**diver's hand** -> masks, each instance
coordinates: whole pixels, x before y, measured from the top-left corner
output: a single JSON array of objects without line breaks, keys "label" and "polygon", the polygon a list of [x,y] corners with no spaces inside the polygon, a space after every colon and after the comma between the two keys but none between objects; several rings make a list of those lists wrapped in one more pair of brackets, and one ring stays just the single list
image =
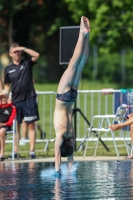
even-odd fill
[{"label": "diver's hand", "polygon": [[59,171],[55,171],[55,175],[57,176],[61,176],[62,172],[61,174],[61,169],[57,170]]}]

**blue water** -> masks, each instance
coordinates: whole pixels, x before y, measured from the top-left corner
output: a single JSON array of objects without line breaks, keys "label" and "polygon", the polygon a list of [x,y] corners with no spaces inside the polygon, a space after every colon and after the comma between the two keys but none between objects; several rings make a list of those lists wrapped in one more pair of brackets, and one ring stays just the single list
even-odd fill
[{"label": "blue water", "polygon": [[90,161],[85,162],[79,162],[75,163],[71,173],[72,174],[68,174],[67,168],[67,164],[65,163],[62,164],[62,173],[61,177],[54,177],[54,163],[37,163],[33,162],[29,163],[0,163],[0,200],[17,200],[48,200],[52,199],[61,200],[65,200],[69,199],[74,200],[82,200],[86,199],[89,200],[94,199],[98,199],[105,200],[103,199],[116,200],[121,199],[125,200],[129,199],[133,199],[133,161]]}]

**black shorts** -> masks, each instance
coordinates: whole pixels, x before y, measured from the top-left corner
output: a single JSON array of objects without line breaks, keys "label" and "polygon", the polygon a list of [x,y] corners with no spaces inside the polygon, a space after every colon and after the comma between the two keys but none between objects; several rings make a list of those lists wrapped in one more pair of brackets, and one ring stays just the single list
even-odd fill
[{"label": "black shorts", "polygon": [[36,101],[36,97],[31,97],[33,98],[29,98],[24,101],[19,102],[15,103],[14,104],[16,108],[17,112],[17,121],[20,125],[22,122],[22,120],[23,118],[26,123],[31,123],[35,121],[39,120],[38,105]]}]

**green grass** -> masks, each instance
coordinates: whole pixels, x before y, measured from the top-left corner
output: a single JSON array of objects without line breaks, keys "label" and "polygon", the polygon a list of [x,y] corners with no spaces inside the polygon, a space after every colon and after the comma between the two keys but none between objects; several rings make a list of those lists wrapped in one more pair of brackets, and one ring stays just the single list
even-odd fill
[{"label": "green grass", "polygon": [[[93,82],[86,81],[88,80],[81,79],[79,87],[79,90],[99,90],[105,88],[112,88],[116,89],[118,88],[118,84],[115,84],[111,83],[113,84],[107,83],[95,82],[91,81]],[[55,91],[55,92],[57,91],[58,83],[51,83],[39,84],[35,83],[35,89],[39,91]]]},{"label": "green grass", "polygon": [[[36,154],[38,158],[53,157],[54,157],[54,143],[50,143],[47,152],[44,152],[44,143],[36,143],[36,148],[35,146],[36,152]],[[109,148],[109,152],[106,150],[100,142],[99,143],[96,156],[116,156],[115,148],[114,147],[113,142],[107,142],[109,141],[105,142],[106,146]],[[19,152],[21,157],[28,158],[29,156],[29,144],[24,145],[26,146],[19,146]],[[117,144],[118,149],[120,156],[126,156],[127,154],[125,147],[123,142],[116,142]],[[89,145],[87,151],[86,156],[92,156],[94,155],[94,151],[96,143],[94,142],[89,142]],[[5,152],[5,156],[7,156],[11,154],[12,146],[11,144],[6,145]],[[76,151],[74,152],[74,156],[83,156],[84,150],[83,148],[81,151]],[[77,148],[79,146],[79,142],[77,142],[76,144]]]},{"label": "green grass", "polygon": [[[39,105],[39,110],[40,116],[44,116],[45,123],[45,127],[41,118],[39,122],[39,123],[46,132],[47,133],[46,138],[53,138],[55,137],[55,133],[53,128],[52,119],[53,116],[50,116],[50,109],[49,111],[50,101],[47,95],[45,99],[41,96],[38,103]],[[79,86],[79,90],[99,90],[105,88],[112,88],[117,89],[119,85],[113,84],[104,83],[96,82],[90,82],[85,80],[81,80],[81,82]],[[44,152],[44,143],[36,143],[35,150],[36,148],[36,153],[38,157],[47,157],[54,156],[54,143],[49,143],[49,148],[47,152]],[[109,142],[106,142],[107,146],[111,144],[110,151],[111,152],[107,152],[99,142],[99,147],[97,151],[97,155],[100,156],[114,156],[116,155],[115,150],[113,146],[113,143]],[[47,84],[35,84],[35,89],[39,91],[52,91],[56,92],[58,85],[59,84],[51,84],[45,83]],[[84,105],[83,99],[81,94],[80,106],[81,105],[80,109],[84,112],[86,110],[87,115],[87,119],[90,119],[90,116],[91,106],[89,106],[90,102],[88,97],[88,102],[87,109]],[[26,146],[19,146],[19,151],[21,156],[26,157],[28,157],[29,148],[29,144],[24,145]],[[84,131],[84,121],[85,120],[81,119],[80,124],[80,126],[78,126],[81,137],[84,137],[86,133]],[[92,156],[94,152],[94,142],[90,142],[90,147],[87,152],[87,156],[88,155]],[[123,146],[119,148],[120,155],[126,155],[126,151],[123,142],[119,142],[118,144]],[[5,151],[5,155],[9,155],[11,152],[12,148],[11,144],[6,144]],[[96,105],[97,100],[98,96],[94,94],[94,105],[95,103],[94,110],[94,114],[97,114],[98,105]],[[81,156],[83,155],[83,149],[82,151],[78,151],[74,152],[74,155]],[[55,99],[56,98],[52,98],[52,113],[54,109]],[[101,108],[103,113],[105,108],[103,99],[101,99],[102,104]],[[110,94],[109,99],[109,106],[108,104],[109,110],[111,106],[110,104],[112,96]],[[43,101],[45,101],[46,105],[44,109],[42,105]],[[40,136],[38,131],[37,134],[37,138],[41,137]],[[50,136],[49,134],[51,128],[52,129],[52,133]],[[105,98],[104,94],[101,98]],[[78,147],[78,142],[77,145]]]}]

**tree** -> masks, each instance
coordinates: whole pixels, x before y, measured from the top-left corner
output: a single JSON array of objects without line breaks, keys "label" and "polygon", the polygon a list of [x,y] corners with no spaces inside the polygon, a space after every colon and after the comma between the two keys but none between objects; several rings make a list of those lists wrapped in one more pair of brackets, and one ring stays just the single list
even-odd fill
[{"label": "tree", "polygon": [[64,0],[68,5],[69,10],[72,12],[72,17],[76,23],[79,19],[81,15],[87,16],[90,20],[91,28],[91,44],[94,44],[99,43],[100,47],[99,51],[102,53],[117,51],[122,47],[129,47],[133,41],[133,30],[132,32],[133,24],[133,5],[131,1],[129,0],[120,1],[118,0],[107,0],[105,1],[101,0],[87,1],[89,0],[81,1],[83,0],[74,1],[68,0]]},{"label": "tree", "polygon": [[[0,54],[4,52],[8,53],[9,46],[13,41],[17,42],[22,45],[32,48],[40,52],[40,58],[36,65],[35,71],[35,76],[36,82],[38,81],[42,82],[46,80],[51,81],[59,80],[60,77],[63,72],[62,66],[59,66],[59,30],[61,26],[70,26],[79,25],[79,22],[82,15],[87,16],[90,20],[91,32],[90,37],[90,41],[92,48],[94,45],[98,47],[98,54],[102,61],[101,62],[105,63],[102,58],[102,56],[106,59],[116,54],[120,52],[122,48],[132,48],[133,38],[133,30],[132,32],[133,24],[133,6],[131,0],[125,0],[121,1],[117,0],[105,0],[107,1],[99,0],[72,0],[64,0],[62,1],[58,0],[52,1],[54,0],[9,0],[11,1],[4,0],[0,0],[0,42],[1,46],[0,50]],[[117,66],[113,64],[112,70],[109,66],[105,66],[107,71],[111,70],[112,74],[113,74],[114,74]],[[85,69],[85,77],[90,76],[92,77],[91,73]],[[113,75],[110,77],[109,75],[109,80],[113,80]],[[93,63],[90,61],[91,66],[90,67],[91,69]],[[129,66],[129,62],[127,62],[127,69]],[[104,75],[100,73],[99,77]],[[110,56],[108,57],[108,53]]]}]

